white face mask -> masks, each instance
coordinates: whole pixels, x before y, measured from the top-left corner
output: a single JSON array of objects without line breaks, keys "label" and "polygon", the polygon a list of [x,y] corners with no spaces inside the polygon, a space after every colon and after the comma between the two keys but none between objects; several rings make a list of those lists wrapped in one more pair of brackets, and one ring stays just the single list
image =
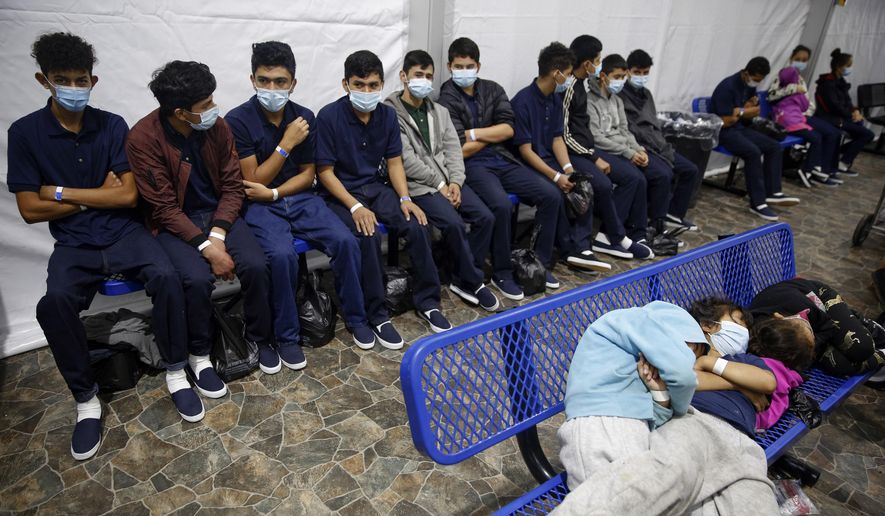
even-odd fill
[{"label": "white face mask", "polygon": [[749,337],[749,333],[748,329],[738,324],[731,321],[720,321],[720,331],[710,334],[713,347],[723,355],[731,355],[745,353],[747,352]]},{"label": "white face mask", "polygon": [[755,89],[760,85],[760,82],[758,81],[751,80],[747,83],[747,87],[748,86]]}]

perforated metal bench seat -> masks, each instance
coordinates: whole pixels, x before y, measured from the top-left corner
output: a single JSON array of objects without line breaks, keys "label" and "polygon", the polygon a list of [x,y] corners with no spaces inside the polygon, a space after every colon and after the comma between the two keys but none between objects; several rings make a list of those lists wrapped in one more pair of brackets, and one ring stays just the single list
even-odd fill
[{"label": "perforated metal bench seat", "polygon": [[[538,440],[535,425],[563,411],[568,366],[580,337],[591,322],[610,310],[644,305],[653,300],[663,300],[688,308],[694,301],[714,295],[724,296],[745,307],[762,288],[795,276],[792,232],[787,224],[771,224],[687,252],[680,255],[518,307],[420,340],[407,349],[401,367],[401,382],[415,448],[441,464],[455,464],[515,435],[531,472],[543,484],[500,510],[501,514],[545,514],[567,494],[563,474],[556,475],[541,453],[540,458],[525,449]],[[867,377],[835,378],[813,370],[810,380],[802,386],[828,413]],[[808,429],[789,412],[777,425],[756,440],[765,450],[770,464]]]}]

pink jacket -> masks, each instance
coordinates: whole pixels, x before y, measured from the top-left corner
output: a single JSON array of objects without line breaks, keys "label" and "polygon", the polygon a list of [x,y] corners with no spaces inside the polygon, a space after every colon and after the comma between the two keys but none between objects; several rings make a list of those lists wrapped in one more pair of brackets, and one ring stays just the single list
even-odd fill
[{"label": "pink jacket", "polygon": [[[788,132],[796,131],[805,129],[812,130],[812,128],[807,122],[804,113],[809,109],[809,101],[807,97],[804,93],[796,93],[785,97],[775,103],[772,107],[772,117],[775,122],[785,127]],[[788,66],[780,71],[778,77],[781,86],[785,87],[791,84],[798,84],[799,80],[798,70],[791,66]]]},{"label": "pink jacket", "polygon": [[787,367],[781,362],[775,359],[762,357],[762,359],[770,369],[776,378],[777,386],[775,390],[772,394],[772,399],[769,407],[765,412],[757,413],[756,420],[756,427],[757,431],[768,429],[775,424],[789,407],[789,394],[790,390],[801,384],[804,380],[800,374]]}]

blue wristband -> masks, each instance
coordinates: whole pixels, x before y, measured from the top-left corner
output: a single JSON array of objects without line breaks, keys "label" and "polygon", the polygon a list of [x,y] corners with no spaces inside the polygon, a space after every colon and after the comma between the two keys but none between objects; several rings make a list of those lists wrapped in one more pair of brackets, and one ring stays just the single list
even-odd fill
[{"label": "blue wristband", "polygon": [[412,200],[410,196],[404,196],[399,199],[399,200],[401,204],[404,202]]},{"label": "blue wristband", "polygon": [[55,193],[55,199],[57,202],[61,202],[62,200],[63,187],[59,186],[57,186]]},{"label": "blue wristband", "polygon": [[284,158],[288,158],[290,153],[286,151],[286,150],[279,146],[277,146],[275,150],[277,152]]}]

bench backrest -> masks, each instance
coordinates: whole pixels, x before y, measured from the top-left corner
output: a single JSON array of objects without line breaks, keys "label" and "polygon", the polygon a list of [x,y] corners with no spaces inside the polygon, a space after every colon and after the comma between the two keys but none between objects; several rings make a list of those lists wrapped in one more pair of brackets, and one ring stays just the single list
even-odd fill
[{"label": "bench backrest", "polygon": [[857,93],[857,98],[858,106],[861,110],[885,106],[885,83],[874,83],[872,84],[865,84],[858,86]]},{"label": "bench backrest", "polygon": [[697,97],[692,100],[692,111],[698,113],[710,113],[710,105],[713,97]]},{"label": "bench backrest", "polygon": [[692,302],[713,295],[724,296],[745,307],[760,290],[772,284],[795,276],[792,233],[788,225],[782,223],[764,226],[687,252],[657,263],[645,266],[458,327],[450,331],[421,339],[407,350],[401,366],[401,381],[413,439],[417,449],[438,463],[452,464],[470,457],[562,411],[569,365],[577,343],[589,324],[610,310],[644,305],[654,300],[663,300],[688,308]]}]

